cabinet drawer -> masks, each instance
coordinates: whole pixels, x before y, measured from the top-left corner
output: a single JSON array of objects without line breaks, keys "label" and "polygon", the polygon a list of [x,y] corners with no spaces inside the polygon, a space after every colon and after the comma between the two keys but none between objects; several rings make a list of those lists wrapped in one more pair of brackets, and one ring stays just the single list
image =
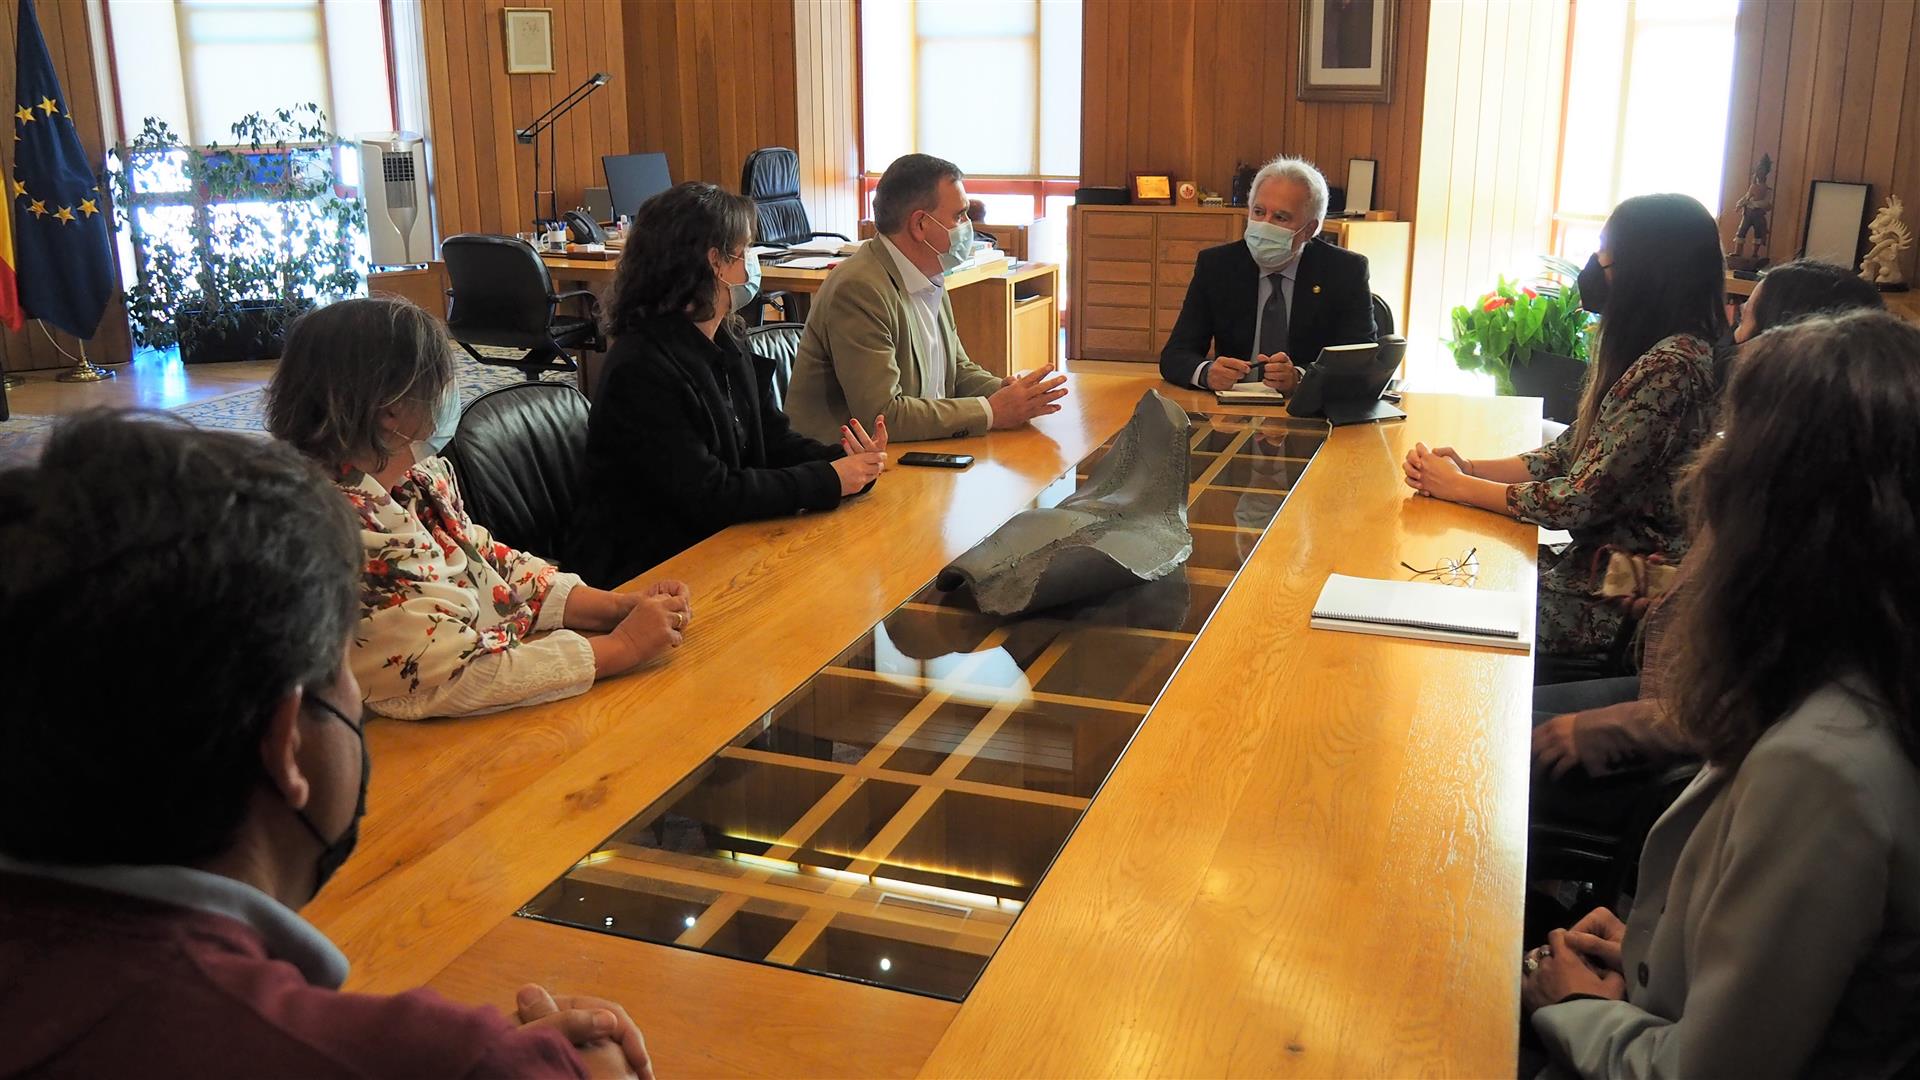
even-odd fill
[{"label": "cabinet drawer", "polygon": [[1145,308],[1151,305],[1152,289],[1144,284],[1122,284],[1107,282],[1091,282],[1084,287],[1084,299],[1089,305],[1130,306]]},{"label": "cabinet drawer", "polygon": [[1154,215],[1137,213],[1084,211],[1081,219],[1084,235],[1089,238],[1146,238],[1152,235]]},{"label": "cabinet drawer", "polygon": [[1088,238],[1084,243],[1086,257],[1090,263],[1105,260],[1120,260],[1148,262],[1153,258],[1154,244],[1149,238]]},{"label": "cabinet drawer", "polygon": [[1214,245],[1208,242],[1189,240],[1162,240],[1156,245],[1156,257],[1163,264],[1176,264],[1184,267],[1189,275],[1199,252],[1204,249]]},{"label": "cabinet drawer", "polygon": [[1113,307],[1088,304],[1082,308],[1085,327],[1089,329],[1119,329],[1144,331],[1150,329],[1150,312],[1144,305],[1135,307]]},{"label": "cabinet drawer", "polygon": [[1163,310],[1170,309],[1177,312],[1184,303],[1188,291],[1189,285],[1177,285],[1161,284],[1155,288],[1155,306]]},{"label": "cabinet drawer", "polygon": [[1088,257],[1083,271],[1085,282],[1089,284],[1106,282],[1145,285],[1153,280],[1153,264],[1143,260],[1096,259]]},{"label": "cabinet drawer", "polygon": [[1207,241],[1209,245],[1223,243],[1233,238],[1235,217],[1231,215],[1191,214],[1159,214],[1158,236],[1164,240],[1194,240]]},{"label": "cabinet drawer", "polygon": [[1096,353],[1123,353],[1144,354],[1150,351],[1152,334],[1147,330],[1133,331],[1088,328],[1082,331],[1081,336],[1083,347],[1092,358],[1100,358]]}]

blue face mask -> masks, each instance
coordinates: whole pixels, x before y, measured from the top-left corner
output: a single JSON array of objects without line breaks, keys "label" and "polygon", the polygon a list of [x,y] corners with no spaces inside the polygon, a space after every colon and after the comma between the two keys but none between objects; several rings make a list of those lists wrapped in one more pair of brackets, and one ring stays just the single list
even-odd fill
[{"label": "blue face mask", "polygon": [[1294,232],[1268,221],[1249,221],[1246,230],[1244,240],[1256,264],[1262,269],[1270,272],[1284,269],[1298,254],[1297,238]]},{"label": "blue face mask", "polygon": [[730,311],[738,312],[747,307],[760,292],[761,278],[761,266],[756,252],[748,250],[743,257],[746,273],[746,281],[742,283],[729,283],[730,301]]},{"label": "blue face mask", "polygon": [[411,451],[416,462],[438,455],[451,440],[457,427],[461,412],[460,398],[457,384],[449,382],[436,409],[434,432],[425,439],[412,442]]},{"label": "blue face mask", "polygon": [[[952,271],[965,263],[971,255],[974,241],[973,229],[971,220],[964,220],[947,230],[948,245],[945,251],[935,249],[943,274]],[[929,220],[935,220],[928,213]],[[931,250],[933,245],[927,245]]]}]

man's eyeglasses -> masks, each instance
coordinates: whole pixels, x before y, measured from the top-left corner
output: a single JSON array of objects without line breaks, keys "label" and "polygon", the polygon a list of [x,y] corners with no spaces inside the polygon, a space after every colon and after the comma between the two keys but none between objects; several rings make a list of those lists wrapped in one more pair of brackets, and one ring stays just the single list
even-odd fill
[{"label": "man's eyeglasses", "polygon": [[1471,548],[1459,560],[1449,559],[1443,560],[1438,567],[1427,569],[1419,569],[1403,561],[1399,565],[1414,575],[1416,579],[1429,579],[1439,583],[1470,588],[1476,580],[1479,569],[1477,548]]}]

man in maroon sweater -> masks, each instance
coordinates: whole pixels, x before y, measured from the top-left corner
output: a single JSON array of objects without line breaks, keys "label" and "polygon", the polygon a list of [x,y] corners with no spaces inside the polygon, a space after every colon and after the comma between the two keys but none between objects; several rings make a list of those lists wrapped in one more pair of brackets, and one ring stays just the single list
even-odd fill
[{"label": "man in maroon sweater", "polygon": [[390,997],[341,993],[347,959],[297,913],[353,849],[369,779],[358,688],[345,662],[360,573],[360,544],[343,500],[296,451],[254,438],[97,414],[68,422],[53,435],[38,466],[0,473],[0,623],[15,628],[0,735],[0,1076],[525,1077],[652,1077],[641,1034],[617,1004],[523,987],[515,1020],[418,990]]}]

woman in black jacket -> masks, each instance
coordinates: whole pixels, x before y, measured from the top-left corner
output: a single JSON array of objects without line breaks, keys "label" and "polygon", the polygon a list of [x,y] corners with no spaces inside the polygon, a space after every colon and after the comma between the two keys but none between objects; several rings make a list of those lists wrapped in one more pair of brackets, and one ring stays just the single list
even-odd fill
[{"label": "woman in black jacket", "polygon": [[639,209],[616,278],[604,328],[613,342],[589,423],[583,497],[570,536],[567,567],[595,585],[612,588],[733,523],[834,507],[869,487],[886,465],[886,433],[880,420],[870,437],[856,420],[835,447],[793,433],[785,415],[772,401],[770,380],[758,377],[745,350],[738,311],[758,293],[758,260],[748,249],[755,221],[752,201],[710,184],[689,181],[653,197]]}]

